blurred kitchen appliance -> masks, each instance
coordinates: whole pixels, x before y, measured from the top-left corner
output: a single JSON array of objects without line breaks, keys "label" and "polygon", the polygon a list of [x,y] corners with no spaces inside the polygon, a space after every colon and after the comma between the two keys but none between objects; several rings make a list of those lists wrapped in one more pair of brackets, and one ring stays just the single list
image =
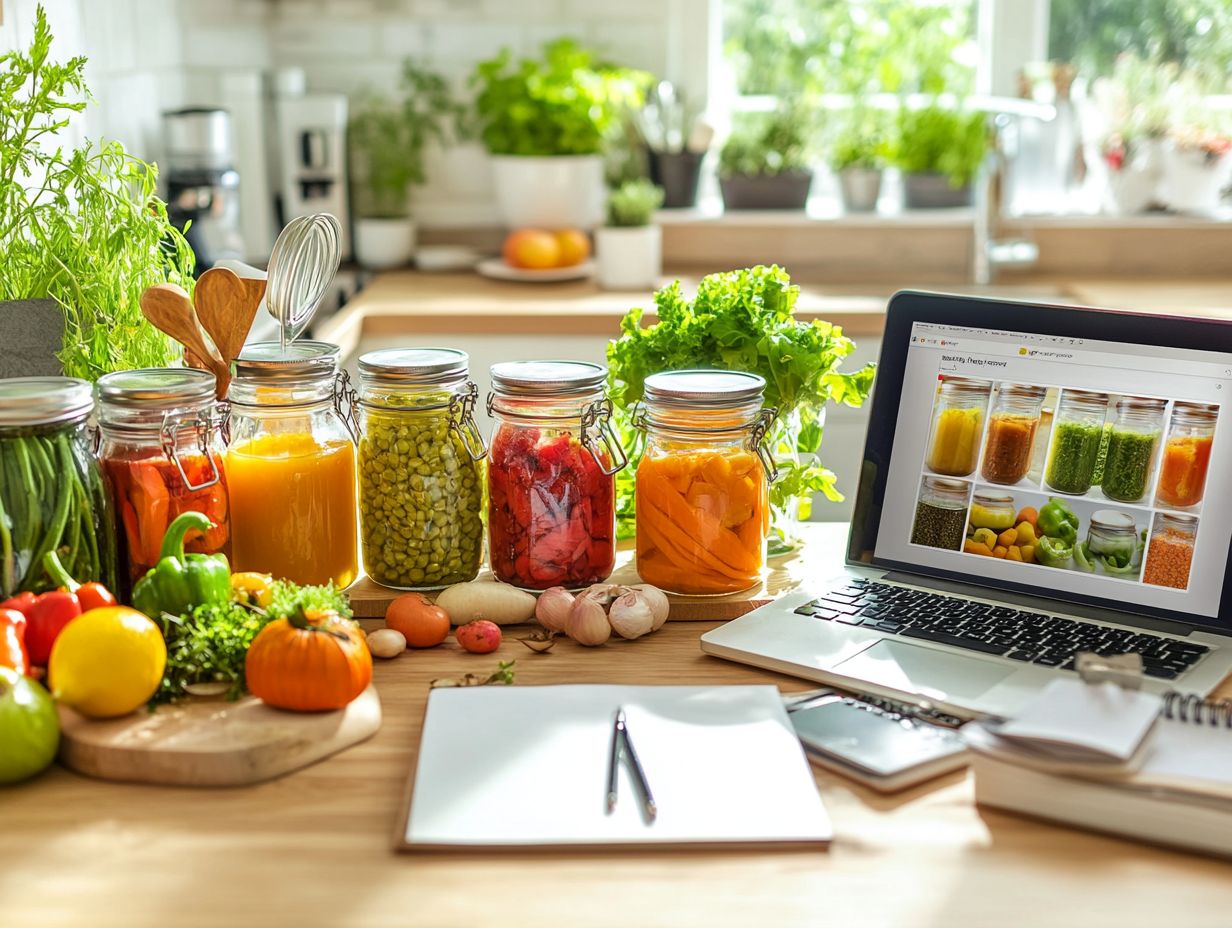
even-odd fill
[{"label": "blurred kitchen appliance", "polygon": [[231,119],[227,110],[211,107],[191,107],[163,112],[162,117],[167,170],[165,177],[169,218],[179,228],[191,221],[186,237],[196,256],[197,273],[201,273],[222,258],[245,258],[245,245],[240,228],[240,177],[234,167]]},{"label": "blurred kitchen appliance", "polygon": [[327,213],[342,218],[341,248],[343,256],[349,256],[348,204],[345,137],[347,117],[347,100],[343,94],[306,94],[279,92],[275,99],[277,121],[281,200],[280,220],[283,225],[298,217]]}]

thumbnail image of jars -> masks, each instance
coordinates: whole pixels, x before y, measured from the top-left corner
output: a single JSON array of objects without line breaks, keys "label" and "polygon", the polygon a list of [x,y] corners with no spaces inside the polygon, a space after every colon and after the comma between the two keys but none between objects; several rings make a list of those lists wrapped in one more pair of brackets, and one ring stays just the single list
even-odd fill
[{"label": "thumbnail image of jars", "polygon": [[1139,502],[1145,497],[1151,482],[1157,450],[1161,438],[1166,401],[1159,399],[1125,396],[1118,400],[1108,439],[1101,485],[1104,496],[1112,500],[1129,503]]},{"label": "thumbnail image of jars", "polygon": [[1176,402],[1173,407],[1165,442],[1156,494],[1159,505],[1177,508],[1194,507],[1202,501],[1206,482],[1218,412],[1217,406],[1196,403]]},{"label": "thumbnail image of jars", "polygon": [[989,418],[981,473],[986,481],[1007,486],[1016,484],[1026,476],[1030,468],[1035,439],[1040,424],[1041,406],[1047,390],[1043,387],[1022,384],[1002,383],[999,388]]},{"label": "thumbnail image of jars", "polygon": [[939,386],[933,409],[926,459],[927,468],[936,473],[954,477],[971,476],[977,465],[985,414],[992,386],[991,382],[958,377],[947,377]]},{"label": "thumbnail image of jars", "polygon": [[967,520],[967,506],[970,484],[964,481],[937,477],[923,477],[917,501],[911,535],[910,543],[949,550],[960,550],[965,536]]},{"label": "thumbnail image of jars", "polygon": [[1108,410],[1109,396],[1104,393],[1074,390],[1066,390],[1061,396],[1053,426],[1048,462],[1045,469],[1045,481],[1049,487],[1063,493],[1078,495],[1086,494],[1092,485],[1104,432],[1105,421]]},{"label": "thumbnail image of jars", "polygon": [[1192,565],[1198,522],[1197,517],[1187,514],[1157,513],[1155,518],[1146,552],[1145,565],[1142,579],[1144,583],[1178,589],[1187,589]]},{"label": "thumbnail image of jars", "polygon": [[1097,510],[1090,517],[1085,547],[1075,547],[1074,558],[1079,567],[1093,572],[1098,565],[1102,574],[1135,580],[1141,566],[1138,547],[1139,531],[1133,514],[1112,510]]}]

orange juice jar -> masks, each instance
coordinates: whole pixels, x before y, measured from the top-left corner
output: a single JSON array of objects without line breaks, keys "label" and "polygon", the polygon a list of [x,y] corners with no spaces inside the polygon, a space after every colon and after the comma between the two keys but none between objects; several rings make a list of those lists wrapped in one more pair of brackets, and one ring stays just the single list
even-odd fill
[{"label": "orange juice jar", "polygon": [[1165,444],[1156,494],[1158,502],[1164,506],[1180,508],[1194,507],[1201,502],[1204,494],[1218,412],[1218,406],[1197,403],[1175,402]]},{"label": "orange juice jar", "polygon": [[743,591],[758,585],[764,568],[769,520],[768,487],[774,476],[773,460],[762,441],[775,411],[763,408],[764,379],[754,374],[711,370],[688,370],[657,374],[646,378],[639,427],[646,429],[646,447],[636,475],[636,565],[641,579],[672,593],[692,595],[719,595]]},{"label": "orange juice jar", "polygon": [[339,371],[339,347],[324,342],[295,341],[284,352],[276,342],[258,343],[247,347],[236,362],[236,373],[228,394],[231,407],[230,437],[225,464],[232,514],[232,558],[235,571],[258,571],[306,585],[332,583],[344,588],[357,578],[358,564],[355,448],[346,411],[350,409],[344,377]]}]

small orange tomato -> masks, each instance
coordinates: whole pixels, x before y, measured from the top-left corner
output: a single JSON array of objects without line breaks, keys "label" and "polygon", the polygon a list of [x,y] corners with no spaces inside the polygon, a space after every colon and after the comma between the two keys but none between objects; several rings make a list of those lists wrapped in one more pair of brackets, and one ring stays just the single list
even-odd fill
[{"label": "small orange tomato", "polygon": [[502,253],[505,262],[512,267],[528,269],[546,269],[558,266],[561,258],[561,247],[556,237],[550,232],[540,229],[520,229],[509,234],[504,243]]},{"label": "small orange tomato", "polygon": [[416,648],[429,648],[441,644],[448,635],[451,625],[449,616],[445,610],[420,593],[405,593],[395,598],[388,607],[385,616],[385,625],[402,633],[409,647]]}]

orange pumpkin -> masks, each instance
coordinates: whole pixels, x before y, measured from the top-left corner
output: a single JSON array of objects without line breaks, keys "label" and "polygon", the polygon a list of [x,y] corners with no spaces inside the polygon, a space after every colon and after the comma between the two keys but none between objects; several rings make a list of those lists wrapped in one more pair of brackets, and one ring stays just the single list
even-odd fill
[{"label": "orange pumpkin", "polygon": [[360,695],[369,684],[372,674],[372,658],[363,635],[355,624],[330,610],[298,610],[286,619],[278,619],[265,626],[253,641],[246,655],[245,668],[249,691],[270,705],[287,710],[308,712],[340,709]]}]

